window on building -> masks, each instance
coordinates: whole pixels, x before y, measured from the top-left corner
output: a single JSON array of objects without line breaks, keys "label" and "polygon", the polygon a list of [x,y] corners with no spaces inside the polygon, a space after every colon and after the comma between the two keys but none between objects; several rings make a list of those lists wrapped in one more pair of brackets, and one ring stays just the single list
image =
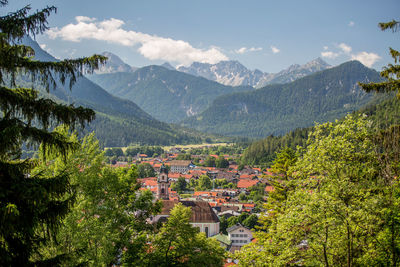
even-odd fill
[{"label": "window on building", "polygon": [[246,234],[244,234],[244,237],[248,237],[248,235]]}]

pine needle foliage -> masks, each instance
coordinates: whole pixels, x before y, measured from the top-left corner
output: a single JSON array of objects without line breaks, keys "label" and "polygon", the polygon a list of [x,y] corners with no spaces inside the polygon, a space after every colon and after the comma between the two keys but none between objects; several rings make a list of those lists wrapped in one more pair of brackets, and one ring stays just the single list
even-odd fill
[{"label": "pine needle foliage", "polygon": [[[33,60],[34,50],[19,43],[25,35],[34,36],[43,32],[48,29],[47,19],[51,13],[57,12],[54,5],[32,13],[29,5],[16,11],[0,17],[0,266],[23,266],[49,264],[54,265],[60,259],[60,255],[53,259],[42,261],[37,251],[42,246],[49,240],[54,237],[61,220],[68,212],[74,200],[74,194],[69,182],[69,174],[67,170],[63,171],[56,175],[51,176],[41,173],[33,175],[30,170],[37,164],[34,159],[20,160],[22,143],[36,146],[41,145],[45,154],[51,151],[57,151],[63,155],[77,147],[77,143],[69,141],[64,135],[48,130],[53,127],[62,124],[68,125],[72,129],[78,125],[83,127],[85,123],[93,120],[95,115],[93,110],[71,105],[65,105],[57,103],[49,99],[40,98],[37,91],[32,88],[20,88],[16,82],[16,77],[22,74],[29,78],[32,83],[38,82],[46,87],[47,91],[55,86],[59,80],[64,85],[67,81],[71,88],[83,71],[91,73],[100,64],[105,62],[106,58],[96,55],[86,58],[64,60],[57,62],[41,62]],[[8,0],[0,0],[0,8],[8,4]]]},{"label": "pine needle foliage", "polygon": [[[389,64],[385,67],[383,69],[380,73],[381,76],[386,79],[386,81],[377,83],[372,82],[370,83],[358,83],[365,91],[370,92],[374,91],[382,93],[397,92],[397,98],[400,98],[400,65],[397,63],[400,63],[400,52],[392,48],[388,48],[393,59],[395,64]],[[389,29],[396,33],[399,29],[400,21],[392,20],[393,21],[378,24],[382,31]]]}]

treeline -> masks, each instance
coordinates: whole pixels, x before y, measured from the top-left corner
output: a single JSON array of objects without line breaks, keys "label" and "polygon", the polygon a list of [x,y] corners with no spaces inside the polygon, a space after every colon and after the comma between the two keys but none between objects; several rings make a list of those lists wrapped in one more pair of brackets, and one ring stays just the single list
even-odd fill
[{"label": "treeline", "polygon": [[311,127],[315,122],[333,121],[344,116],[348,113],[359,109],[371,100],[373,94],[368,94],[360,89],[356,82],[365,81],[378,81],[382,80],[377,71],[368,68],[356,61],[350,61],[337,66],[299,79],[291,83],[270,85],[254,91],[224,95],[216,98],[210,107],[198,115],[185,119],[182,124],[202,131],[233,136],[244,136],[260,138],[270,135],[281,135],[297,128]]},{"label": "treeline", "polygon": [[164,152],[163,148],[159,146],[129,146],[123,152],[122,148],[116,147],[118,148],[107,148],[105,151],[105,156],[112,157],[121,157],[123,156],[128,157],[134,157],[138,155],[136,154],[145,154],[149,157],[158,156],[163,154]]},{"label": "treeline", "polygon": [[202,143],[204,139],[193,134],[188,134],[175,130],[167,124],[162,125],[160,128],[157,121],[156,125],[152,125],[152,121],[149,121],[145,124],[139,123],[134,120],[127,118],[122,119],[117,117],[107,116],[97,112],[96,120],[90,124],[85,132],[86,134],[89,132],[94,131],[99,139],[103,147],[117,147],[127,146],[133,143],[140,143],[146,145],[168,145],[179,144],[198,143]]},{"label": "treeline", "polygon": [[305,146],[309,132],[311,132],[313,128],[309,128],[297,129],[283,136],[270,136],[264,139],[255,142],[250,145],[244,152],[241,158],[242,164],[253,165],[263,165],[266,167],[270,167],[272,163],[276,156],[276,152],[285,147],[288,147],[294,149],[298,146]]},{"label": "treeline", "polygon": [[[276,152],[285,147],[296,149],[297,146],[306,147],[306,143],[309,133],[313,130],[313,126],[309,128],[297,129],[282,136],[270,136],[264,139],[251,143],[248,148],[244,150],[241,160],[243,164],[271,166],[272,163],[276,156]],[[370,104],[355,112],[352,114],[366,114],[369,120],[371,120],[377,128],[384,129],[400,121],[400,100],[393,97],[393,94],[385,95],[377,94]]]}]

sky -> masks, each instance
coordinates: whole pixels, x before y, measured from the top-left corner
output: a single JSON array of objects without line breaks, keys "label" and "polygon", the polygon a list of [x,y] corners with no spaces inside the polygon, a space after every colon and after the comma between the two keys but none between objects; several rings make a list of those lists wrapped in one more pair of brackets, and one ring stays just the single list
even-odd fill
[{"label": "sky", "polygon": [[194,61],[213,64],[223,60],[237,60],[250,69],[258,69],[264,72],[275,73],[293,64],[304,64],[318,57],[334,66],[353,59],[361,61],[364,65],[379,70],[387,64],[393,62],[389,54],[389,47],[400,50],[400,32],[382,31],[378,28],[378,23],[394,19],[399,20],[400,0],[264,0],[198,0],[108,0],[56,0],[52,1],[40,0],[10,0],[9,6],[1,8],[1,16],[31,3],[32,11],[49,6],[57,6],[57,13],[50,16],[48,20],[50,29],[43,34],[36,36],[36,40],[47,52],[60,59],[82,57],[106,51],[114,53],[131,66],[140,67],[168,62],[175,66],[189,65]]}]

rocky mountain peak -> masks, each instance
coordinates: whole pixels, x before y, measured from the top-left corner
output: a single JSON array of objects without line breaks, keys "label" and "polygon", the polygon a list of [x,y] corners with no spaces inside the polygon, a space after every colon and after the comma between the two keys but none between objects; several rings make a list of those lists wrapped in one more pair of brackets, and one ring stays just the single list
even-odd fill
[{"label": "rocky mountain peak", "polygon": [[134,72],[137,68],[131,66],[127,64],[120,58],[116,55],[110,52],[103,52],[102,55],[107,57],[108,59],[105,65],[101,66],[97,71],[96,69],[95,73],[98,74],[112,73],[119,72]]}]

